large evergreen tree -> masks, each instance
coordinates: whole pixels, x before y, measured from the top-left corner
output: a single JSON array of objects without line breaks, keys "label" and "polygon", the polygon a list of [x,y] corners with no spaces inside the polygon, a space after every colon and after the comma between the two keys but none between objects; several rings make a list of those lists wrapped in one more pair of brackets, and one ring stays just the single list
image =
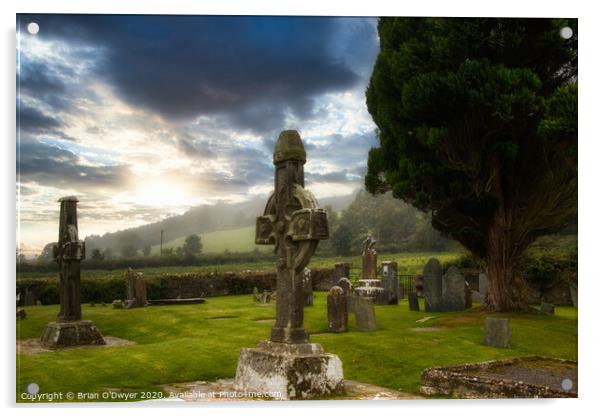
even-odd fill
[{"label": "large evergreen tree", "polygon": [[[391,190],[394,196],[432,213],[432,223],[436,229],[456,239],[476,256],[485,260],[491,288],[485,305],[491,310],[504,311],[525,309],[524,281],[518,270],[518,261],[526,248],[539,236],[556,232],[576,217],[577,197],[577,21],[566,19],[398,18],[381,18],[378,27],[381,49],[366,93],[368,108],[378,128],[380,147],[370,150],[365,185],[372,194]],[[573,35],[567,40],[559,33],[565,25],[573,29]]]}]

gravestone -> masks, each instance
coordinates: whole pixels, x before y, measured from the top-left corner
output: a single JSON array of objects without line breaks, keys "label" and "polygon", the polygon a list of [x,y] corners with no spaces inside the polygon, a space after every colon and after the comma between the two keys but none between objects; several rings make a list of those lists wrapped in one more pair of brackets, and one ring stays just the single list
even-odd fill
[{"label": "gravestone", "polygon": [[482,299],[484,300],[488,292],[489,284],[489,280],[487,274],[483,272],[479,273],[479,288],[478,292],[480,293]]},{"label": "gravestone", "polygon": [[577,283],[571,281],[569,284],[569,288],[571,300],[573,307],[577,308],[578,306],[578,287]]},{"label": "gravestone", "polygon": [[425,312],[436,312],[441,311],[442,283],[442,276],[443,274],[440,262],[436,258],[431,258],[426,264],[423,269],[422,277],[423,281],[423,291],[425,302]]},{"label": "gravestone", "polygon": [[345,294],[347,303],[347,311],[352,313],[353,309],[353,286],[351,282],[348,278],[344,277],[338,280],[336,287],[337,286],[338,286],[342,288]]},{"label": "gravestone", "polygon": [[350,274],[350,268],[349,263],[336,263],[334,267],[334,269],[332,283],[333,286],[337,284],[341,278],[349,278]]},{"label": "gravestone", "polygon": [[453,266],[447,270],[442,279],[442,293],[441,310],[446,312],[453,311],[460,311],[466,309],[466,285],[464,277],[460,272],[458,268]]},{"label": "gravestone", "polygon": [[255,286],[253,289],[253,298],[254,302],[259,303],[261,302],[261,296],[259,292],[257,287]]},{"label": "gravestone", "polygon": [[315,251],[320,240],[329,238],[327,213],[318,207],[316,199],[304,186],[304,168],[306,153],[298,132],[292,131],[282,131],[278,139],[273,157],[275,168],[275,190],[269,198],[264,211],[264,215],[257,218],[256,227],[256,244],[272,244],[278,259],[276,265],[277,270],[276,321],[271,333],[270,340],[262,342],[255,348],[245,348],[241,350],[234,383],[234,389],[244,392],[264,392],[279,393],[283,399],[309,398],[342,393],[344,389],[342,363],[337,355],[325,353],[319,344],[309,343],[309,336],[303,326],[304,309],[302,273]]},{"label": "gravestone", "polygon": [[16,319],[25,319],[27,316],[27,314],[25,310],[23,309],[17,309],[16,314]]},{"label": "gravestone", "polygon": [[408,298],[409,310],[412,311],[420,311],[419,303],[417,293],[415,292],[409,292],[408,294]]},{"label": "gravestone", "polygon": [[354,314],[355,316],[357,329],[360,331],[376,331],[377,329],[374,302],[372,298],[368,297],[358,296],[354,296]]},{"label": "gravestone", "polygon": [[135,286],[135,294],[136,302],[137,306],[143,307],[148,305],[147,296],[147,289],[143,274],[139,272],[136,273]]},{"label": "gravestone", "polygon": [[120,300],[116,299],[118,300],[113,300],[112,304],[113,308],[117,309],[121,309],[124,308],[124,302],[121,300]]},{"label": "gravestone", "polygon": [[465,309],[469,309],[472,308],[472,292],[470,288],[470,285],[465,280]]},{"label": "gravestone", "polygon": [[303,272],[303,286],[304,302],[304,306],[313,306],[313,285],[311,273],[310,269],[306,267]]},{"label": "gravestone", "polygon": [[382,276],[383,286],[386,292],[388,297],[388,304],[398,304],[399,288],[399,282],[397,276],[397,262],[393,261],[382,261]]},{"label": "gravestone", "polygon": [[42,345],[52,348],[57,348],[81,345],[104,345],[105,342],[99,330],[88,320],[82,320],[80,289],[80,261],[85,258],[85,243],[78,238],[77,205],[77,197],[64,197],[59,200],[60,204],[59,234],[58,243],[53,248],[53,255],[59,266],[59,288],[60,310],[56,322],[49,323],[46,327],[41,339]]},{"label": "gravestone", "polygon": [[500,348],[509,348],[511,344],[511,338],[508,319],[502,318],[487,317],[485,320],[485,326],[484,345]]},{"label": "gravestone", "polygon": [[132,300],[132,302],[135,298],[135,274],[132,268],[128,267],[128,268],[125,273],[126,292],[127,300],[128,301]]},{"label": "gravestone", "polygon": [[362,262],[362,279],[377,279],[377,253],[375,248],[376,240],[370,235],[363,241]]},{"label": "gravestone", "polygon": [[548,303],[541,303],[540,312],[545,314],[548,315],[554,315],[555,313],[555,308],[554,304]]},{"label": "gravestone", "polygon": [[341,332],[346,332],[348,329],[348,321],[347,298],[344,290],[338,286],[333,286],[330,290],[327,299],[328,330],[330,332],[338,333]]}]

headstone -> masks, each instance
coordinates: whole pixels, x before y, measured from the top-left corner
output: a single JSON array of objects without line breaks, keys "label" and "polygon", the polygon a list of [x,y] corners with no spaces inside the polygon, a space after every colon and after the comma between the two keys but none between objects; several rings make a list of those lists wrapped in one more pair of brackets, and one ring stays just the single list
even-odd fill
[{"label": "headstone", "polygon": [[413,277],[413,284],[414,290],[420,298],[424,296],[424,280],[422,275],[417,275]]},{"label": "headstone", "polygon": [[309,268],[305,267],[303,273],[303,286],[304,302],[304,306],[313,306],[313,285],[311,271]]},{"label": "headstone", "polygon": [[143,307],[148,305],[147,297],[147,289],[143,274],[138,272],[135,279],[135,297],[137,306]]},{"label": "headstone", "polygon": [[576,282],[571,281],[569,284],[569,288],[570,292],[571,300],[573,307],[577,308],[578,306],[578,286]]},{"label": "headstone", "polygon": [[41,339],[42,345],[52,348],[57,348],[81,345],[101,345],[105,343],[101,333],[90,321],[82,320],[80,289],[80,261],[85,258],[85,243],[79,239],[77,217],[77,197],[64,197],[59,200],[60,204],[59,235],[58,242],[53,248],[53,255],[59,266],[59,289],[60,309],[57,320],[47,325]]},{"label": "headstone", "polygon": [[388,299],[387,300],[387,304],[398,304],[399,284],[397,273],[397,262],[393,261],[382,261],[382,276],[383,286],[387,294]]},{"label": "headstone", "polygon": [[125,273],[126,293],[126,299],[129,300],[135,299],[135,274],[132,268],[128,267],[128,268]]},{"label": "headstone", "polygon": [[488,292],[489,284],[489,280],[487,274],[483,272],[482,272],[480,273],[479,274],[479,290],[478,290],[483,300],[485,299]]},{"label": "headstone", "polygon": [[442,283],[442,278],[443,272],[439,261],[432,257],[426,264],[423,269],[422,277],[423,281],[423,292],[425,300],[425,312],[434,312],[441,311]]},{"label": "headstone", "polygon": [[42,306],[42,302],[40,300],[36,300],[36,306]]},{"label": "headstone", "polygon": [[349,263],[336,263],[334,267],[332,285],[337,285],[338,281],[342,278],[349,278],[350,268]]},{"label": "headstone", "polygon": [[555,313],[555,308],[554,304],[548,303],[541,303],[540,312],[545,314],[548,315],[554,315]]},{"label": "headstone", "polygon": [[502,318],[487,317],[485,320],[485,330],[484,343],[485,345],[499,348],[509,348],[511,344],[511,338],[508,319]]},{"label": "headstone", "polygon": [[17,309],[16,314],[16,318],[19,319],[25,319],[27,316],[27,314],[25,310],[23,309]]},{"label": "headstone", "polygon": [[465,309],[469,309],[472,308],[472,292],[469,284],[465,280]]},{"label": "headstone", "polygon": [[36,300],[34,294],[34,293],[27,289],[25,292],[24,303],[23,301],[23,306],[33,306],[36,304]]},{"label": "headstone", "polygon": [[362,261],[362,279],[377,279],[377,253],[375,248],[376,240],[375,241],[370,234],[363,242]]},{"label": "headstone", "polygon": [[346,332],[348,329],[348,322],[347,297],[343,289],[338,286],[333,286],[330,290],[327,299],[328,329],[329,332]]},{"label": "headstone", "polygon": [[409,292],[408,294],[408,298],[409,310],[412,311],[420,311],[419,303],[417,293],[415,292]]},{"label": "headstone", "polygon": [[373,331],[377,330],[376,319],[374,304],[373,299],[369,297],[355,296],[354,301],[354,314],[355,316],[357,329],[360,331]]},{"label": "headstone", "polygon": [[283,131],[279,136],[273,156],[275,168],[275,190],[269,198],[264,211],[264,215],[257,218],[255,244],[272,244],[278,259],[276,265],[277,277],[276,321],[269,340],[261,343],[255,348],[245,348],[241,350],[234,385],[235,390],[246,392],[270,392],[284,398],[309,398],[341,393],[344,389],[342,363],[336,355],[325,353],[320,345],[310,343],[308,334],[303,326],[304,309],[302,271],[313,255],[320,240],[329,238],[327,212],[318,208],[316,198],[304,188],[304,168],[306,153],[299,135],[296,131]]},{"label": "headstone", "polygon": [[345,294],[347,303],[347,311],[352,313],[353,309],[353,286],[351,282],[348,278],[344,277],[338,280],[336,287],[337,286],[338,286],[342,288]]},{"label": "headstone", "polygon": [[124,306],[124,302],[123,302],[120,300],[113,300],[112,304],[113,308],[118,309],[122,309]]},{"label": "headstone", "polygon": [[479,291],[473,290],[471,292],[471,296],[472,302],[481,304],[484,302],[484,298]]},{"label": "headstone", "polygon": [[441,310],[446,312],[453,311],[460,311],[466,309],[466,285],[464,277],[460,272],[458,268],[452,265],[447,271],[443,277],[442,282],[442,293]]},{"label": "headstone", "polygon": [[261,301],[261,296],[257,287],[254,287],[253,290],[253,298],[256,303],[260,303]]}]

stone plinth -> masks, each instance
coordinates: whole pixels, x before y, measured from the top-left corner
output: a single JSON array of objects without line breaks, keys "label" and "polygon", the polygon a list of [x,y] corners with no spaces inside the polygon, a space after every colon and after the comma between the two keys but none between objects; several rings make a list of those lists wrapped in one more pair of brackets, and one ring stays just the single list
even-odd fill
[{"label": "stone plinth", "polygon": [[41,339],[41,344],[46,347],[51,348],[58,348],[88,345],[104,345],[106,344],[100,332],[92,322],[87,320],[79,320],[81,321],[61,322],[53,322],[48,324]]},{"label": "stone plinth", "polygon": [[379,305],[385,305],[389,304],[389,294],[382,286],[381,280],[377,279],[362,279],[358,280],[359,286],[354,289],[355,294],[362,297],[369,297],[374,300],[374,304]]},{"label": "stone plinth", "polygon": [[338,395],[344,392],[342,363],[337,355],[325,353],[319,344],[309,343],[293,344],[265,341],[259,344],[257,348],[245,348],[241,350],[234,385],[235,390],[249,393],[266,392],[280,394],[282,398],[297,399],[305,399],[329,395]]}]

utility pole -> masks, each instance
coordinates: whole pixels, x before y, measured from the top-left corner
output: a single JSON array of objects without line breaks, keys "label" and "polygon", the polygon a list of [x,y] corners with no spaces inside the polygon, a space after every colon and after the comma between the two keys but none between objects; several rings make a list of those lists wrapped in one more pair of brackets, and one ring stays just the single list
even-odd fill
[{"label": "utility pole", "polygon": [[165,230],[161,229],[160,238],[160,256],[162,256],[162,252],[163,240],[164,231]]}]

